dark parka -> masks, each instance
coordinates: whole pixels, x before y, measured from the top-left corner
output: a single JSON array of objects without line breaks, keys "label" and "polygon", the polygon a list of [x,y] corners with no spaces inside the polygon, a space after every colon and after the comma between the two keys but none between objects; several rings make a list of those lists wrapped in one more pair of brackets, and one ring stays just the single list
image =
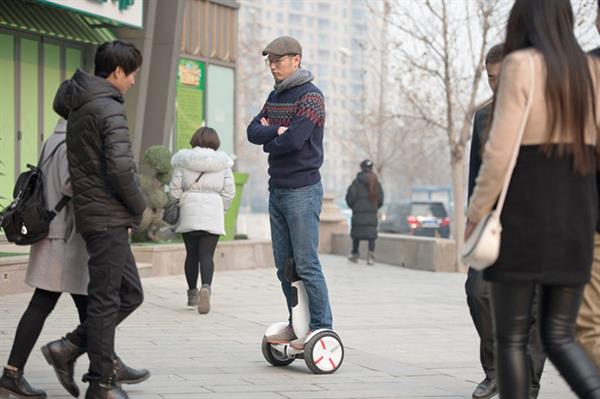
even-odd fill
[{"label": "dark parka", "polygon": [[78,70],[71,79],[63,82],[56,95],[54,105],[56,112],[62,115],[68,110],[67,143],[67,154],[72,187],[77,231],[81,233],[104,230],[111,227],[133,227],[137,226],[146,207],[146,202],[138,181],[124,107],[124,100],[118,89],[105,79]]},{"label": "dark parka", "polygon": [[377,189],[379,192],[379,200],[376,205],[369,201],[368,194],[368,185],[367,180],[368,174],[373,172],[360,172],[348,189],[346,195],[346,202],[352,210],[351,231],[351,238],[356,239],[365,240],[377,238],[378,215],[378,210],[383,204],[384,193],[380,183],[377,180]]}]

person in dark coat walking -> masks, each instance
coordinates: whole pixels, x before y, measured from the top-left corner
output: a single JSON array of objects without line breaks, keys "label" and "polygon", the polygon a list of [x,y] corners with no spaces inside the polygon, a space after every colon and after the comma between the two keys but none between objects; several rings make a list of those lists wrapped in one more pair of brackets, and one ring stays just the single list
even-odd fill
[{"label": "person in dark coat walking", "polygon": [[64,338],[50,343],[42,348],[45,358],[54,368],[62,384],[73,381],[74,361],[86,350],[90,359],[89,373],[83,378],[90,383],[85,399],[126,399],[129,395],[118,385],[114,352],[115,331],[117,326],[143,302],[143,291],[135,260],[129,244],[129,230],[138,226],[147,204],[138,181],[124,106],[123,96],[135,82],[135,77],[142,63],[141,52],[132,44],[117,40],[102,44],[96,51],[94,76],[78,69],[71,79],[62,84],[55,99],[55,104],[63,104],[70,110],[67,128],[67,154],[72,187],[76,229],[83,236],[90,259],[88,263],[89,277],[87,319]]},{"label": "person in dark coat walking", "polygon": [[360,163],[361,170],[347,190],[346,197],[346,202],[352,210],[351,229],[352,247],[352,251],[348,258],[352,262],[358,262],[359,256],[359,244],[361,240],[368,240],[368,248],[367,265],[373,265],[375,259],[374,254],[378,228],[378,209],[382,207],[384,199],[384,195],[382,187],[376,175],[373,171],[373,162],[369,160],[365,160]]},{"label": "person in dark coat walking", "polygon": [[[8,362],[0,379],[0,398],[5,393],[19,398],[40,399],[48,397],[44,391],[33,388],[24,377],[24,369],[31,353],[48,317],[52,312],[63,293],[70,293],[82,324],[86,320],[88,303],[87,292],[89,277],[87,268],[88,256],[83,238],[75,229],[74,214],[72,201],[68,201],[65,207],[61,209],[51,221],[47,237],[35,243],[31,247],[25,282],[35,290],[28,306],[18,324]],[[46,141],[40,158],[45,160],[41,168],[43,172],[46,203],[52,207],[72,197],[72,193],[65,141],[66,137],[68,112],[64,109],[55,109],[63,118],[57,124],[53,134]],[[116,366],[116,380],[122,384],[132,384],[141,382],[149,377],[150,373],[146,370],[137,370],[127,366],[115,354]],[[72,396],[79,397],[79,389],[73,381],[64,387]]]}]

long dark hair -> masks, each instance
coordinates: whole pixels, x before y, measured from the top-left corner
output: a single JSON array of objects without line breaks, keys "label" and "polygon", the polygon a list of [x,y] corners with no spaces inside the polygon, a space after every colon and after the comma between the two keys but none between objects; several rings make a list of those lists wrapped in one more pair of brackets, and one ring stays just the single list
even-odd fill
[{"label": "long dark hair", "polygon": [[[547,74],[545,95],[550,117],[551,135],[543,149],[549,157],[553,151],[552,141],[558,136],[558,143],[564,143],[572,139],[573,145],[569,147],[574,155],[574,171],[583,174],[589,172],[593,165],[592,154],[586,150],[585,131],[590,111],[596,121],[596,103],[593,82],[587,57],[579,45],[574,34],[574,18],[570,0],[516,0],[511,10],[508,22],[506,38],[504,45],[504,56],[523,48],[535,48],[544,56]],[[560,156],[569,149],[562,144],[558,146]]]},{"label": "long dark hair", "polygon": [[380,199],[379,183],[377,175],[373,171],[373,163],[370,159],[365,159],[360,163],[361,172],[365,175],[367,190],[368,188],[368,199],[373,205],[378,206]]},{"label": "long dark hair", "polygon": [[379,183],[377,175],[372,171],[366,173],[366,179],[368,191],[368,199],[373,205],[377,206],[380,200]]}]

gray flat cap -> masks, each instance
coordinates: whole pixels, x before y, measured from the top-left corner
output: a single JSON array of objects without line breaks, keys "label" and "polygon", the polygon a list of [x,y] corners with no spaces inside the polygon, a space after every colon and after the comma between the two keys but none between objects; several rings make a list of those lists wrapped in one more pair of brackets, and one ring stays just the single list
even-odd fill
[{"label": "gray flat cap", "polygon": [[300,44],[297,40],[292,37],[288,36],[281,36],[270,43],[266,46],[262,53],[264,57],[265,56],[270,55],[281,56],[289,54],[294,54],[302,55],[302,48]]}]

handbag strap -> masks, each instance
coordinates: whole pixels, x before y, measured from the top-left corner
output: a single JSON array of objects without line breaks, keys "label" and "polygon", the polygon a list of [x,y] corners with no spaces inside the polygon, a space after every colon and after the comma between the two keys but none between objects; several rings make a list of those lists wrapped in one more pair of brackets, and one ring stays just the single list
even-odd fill
[{"label": "handbag strap", "polygon": [[187,187],[187,189],[182,192],[185,192],[189,191],[192,186],[198,182],[205,172],[201,172],[200,174],[191,185]]},{"label": "handbag strap", "polygon": [[528,119],[532,105],[535,86],[535,72],[533,59],[530,53],[528,55],[528,59],[530,66],[531,77],[530,80],[529,94],[527,99],[525,111],[520,125],[514,150],[512,155],[502,189],[495,212],[498,218],[500,217],[512,176],[516,164]]}]

